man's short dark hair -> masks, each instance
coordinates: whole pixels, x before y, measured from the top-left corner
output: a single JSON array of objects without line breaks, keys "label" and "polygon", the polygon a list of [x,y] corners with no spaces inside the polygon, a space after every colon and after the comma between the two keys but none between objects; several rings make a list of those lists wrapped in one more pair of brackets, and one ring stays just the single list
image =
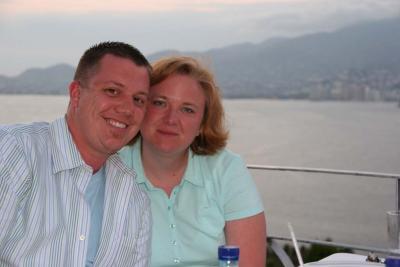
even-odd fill
[{"label": "man's short dark hair", "polygon": [[130,60],[138,66],[144,66],[148,71],[150,77],[151,73],[151,65],[140,51],[136,48],[131,45],[121,42],[103,42],[95,45],[89,48],[81,57],[75,72],[74,79],[79,82],[86,85],[89,79],[97,70],[100,61],[105,55],[109,54]]}]

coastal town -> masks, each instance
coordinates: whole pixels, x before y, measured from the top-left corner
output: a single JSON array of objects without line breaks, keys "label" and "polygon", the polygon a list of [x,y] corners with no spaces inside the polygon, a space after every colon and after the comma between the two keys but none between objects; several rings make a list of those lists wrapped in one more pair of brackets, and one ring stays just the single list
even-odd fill
[{"label": "coastal town", "polygon": [[326,79],[318,81],[314,81],[314,84],[309,89],[309,99],[314,100],[330,100],[353,101],[400,101],[400,72],[394,73],[384,70],[369,73],[358,71],[349,71],[343,74],[337,76],[331,79]]}]

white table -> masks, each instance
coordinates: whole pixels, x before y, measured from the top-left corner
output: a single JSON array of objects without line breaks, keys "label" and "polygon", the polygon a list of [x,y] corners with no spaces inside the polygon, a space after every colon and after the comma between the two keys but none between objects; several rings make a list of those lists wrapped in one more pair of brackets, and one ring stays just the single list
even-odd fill
[{"label": "white table", "polygon": [[304,264],[304,267],[382,267],[386,266],[382,263],[371,262],[367,262],[366,259],[367,257],[364,255],[353,254],[347,253],[336,253],[327,257],[315,262],[312,262]]}]

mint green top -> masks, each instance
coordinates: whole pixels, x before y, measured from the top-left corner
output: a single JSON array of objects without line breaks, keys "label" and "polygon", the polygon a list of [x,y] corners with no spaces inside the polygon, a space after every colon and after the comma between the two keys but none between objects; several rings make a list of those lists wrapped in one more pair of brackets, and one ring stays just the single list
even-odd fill
[{"label": "mint green top", "polygon": [[153,219],[152,252],[151,265],[155,267],[166,266],[218,266],[218,246],[225,243],[224,228],[226,221],[248,217],[261,213],[263,209],[262,201],[254,183],[241,157],[227,150],[223,150],[213,156],[205,156],[195,155],[190,150],[188,165],[181,183],[173,189],[170,197],[162,190],[153,186],[144,174],[140,155],[141,145],[140,139],[133,147],[125,147],[119,152],[122,159],[129,167],[133,167],[137,174],[137,182],[150,196]]}]

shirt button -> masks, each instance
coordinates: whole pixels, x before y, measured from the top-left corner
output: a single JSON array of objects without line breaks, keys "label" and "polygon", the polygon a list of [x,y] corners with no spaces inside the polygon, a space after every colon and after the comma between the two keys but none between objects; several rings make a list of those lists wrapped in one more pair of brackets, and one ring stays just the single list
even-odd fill
[{"label": "shirt button", "polygon": [[174,260],[174,263],[180,263],[180,259],[178,258],[174,258],[173,262]]},{"label": "shirt button", "polygon": [[175,239],[173,242],[172,240],[172,245],[176,245],[177,243],[177,241]]},{"label": "shirt button", "polygon": [[170,224],[170,228],[175,228],[177,226],[174,224]]},{"label": "shirt button", "polygon": [[168,210],[171,210],[171,208],[172,207],[168,206]]},{"label": "shirt button", "polygon": [[80,235],[79,238],[81,241],[85,240],[86,236],[85,238],[85,235]]}]

